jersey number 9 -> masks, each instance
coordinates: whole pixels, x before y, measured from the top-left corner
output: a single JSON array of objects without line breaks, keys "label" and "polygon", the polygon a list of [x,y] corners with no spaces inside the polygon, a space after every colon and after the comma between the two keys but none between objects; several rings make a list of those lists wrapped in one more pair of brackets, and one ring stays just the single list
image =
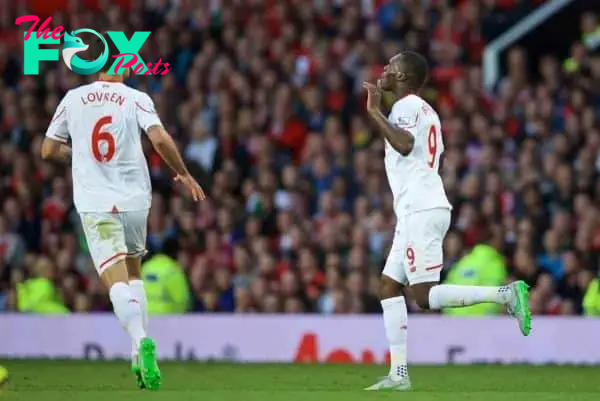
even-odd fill
[{"label": "jersey number 9", "polygon": [[[112,123],[112,116],[104,116],[98,120],[94,126],[91,139],[92,151],[95,159],[100,163],[109,162],[114,157],[115,151],[115,141],[114,136],[109,132],[101,130],[106,125]],[[104,142],[106,149],[105,153],[102,152],[101,145]]]},{"label": "jersey number 9", "polygon": [[437,140],[437,130],[435,125],[432,125],[429,131],[427,140],[428,144],[428,151],[429,155],[428,166],[433,169],[435,164],[438,147]]}]

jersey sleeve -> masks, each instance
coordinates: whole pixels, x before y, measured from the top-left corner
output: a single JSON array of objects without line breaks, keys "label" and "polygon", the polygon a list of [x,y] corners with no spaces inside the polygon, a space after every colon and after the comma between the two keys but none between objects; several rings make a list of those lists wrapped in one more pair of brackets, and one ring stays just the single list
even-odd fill
[{"label": "jersey sleeve", "polygon": [[418,131],[419,115],[419,107],[416,107],[415,103],[409,100],[402,99],[396,102],[393,107],[390,116],[390,122],[399,128],[409,131],[415,137]]},{"label": "jersey sleeve", "polygon": [[47,129],[45,136],[49,138],[63,143],[67,143],[69,139],[69,135],[67,127],[67,115],[68,93],[61,101],[58,106]]},{"label": "jersey sleeve", "polygon": [[141,93],[137,98],[135,105],[135,112],[137,121],[140,128],[146,132],[151,127],[155,125],[162,126],[162,123],[156,111],[153,100],[145,93]]}]

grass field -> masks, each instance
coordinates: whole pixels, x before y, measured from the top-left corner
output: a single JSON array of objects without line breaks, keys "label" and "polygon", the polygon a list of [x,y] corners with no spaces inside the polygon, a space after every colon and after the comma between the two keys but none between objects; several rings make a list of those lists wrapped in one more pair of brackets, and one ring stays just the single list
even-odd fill
[{"label": "grass field", "polygon": [[187,362],[162,363],[163,387],[158,393],[137,390],[126,362],[44,361],[10,361],[0,361],[10,371],[10,380],[0,392],[0,401],[65,401],[74,400],[97,401],[134,401],[138,400],[179,401],[195,400],[208,401],[315,401],[320,400],[343,401],[365,400],[466,401],[472,400],[485,401],[597,400],[600,390],[599,369],[590,367],[473,366],[412,367],[410,371],[414,389],[407,393],[391,392],[363,392],[362,388],[373,383],[386,369],[381,366],[338,365],[240,365]]}]

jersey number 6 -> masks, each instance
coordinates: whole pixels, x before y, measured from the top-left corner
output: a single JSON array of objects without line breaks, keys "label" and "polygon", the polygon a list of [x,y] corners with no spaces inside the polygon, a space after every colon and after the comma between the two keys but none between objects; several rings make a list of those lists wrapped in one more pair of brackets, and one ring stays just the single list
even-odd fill
[{"label": "jersey number 6", "polygon": [[429,131],[427,140],[428,144],[428,150],[429,154],[428,167],[433,168],[435,163],[437,152],[437,130],[435,125],[432,125]]},{"label": "jersey number 6", "polygon": [[[115,153],[115,141],[114,136],[109,132],[101,130],[106,125],[112,123],[112,116],[106,116],[99,119],[94,126],[92,133],[92,149],[94,157],[98,162],[109,162],[113,157]],[[103,142],[106,144],[107,149],[105,153],[103,154],[100,147]]]}]

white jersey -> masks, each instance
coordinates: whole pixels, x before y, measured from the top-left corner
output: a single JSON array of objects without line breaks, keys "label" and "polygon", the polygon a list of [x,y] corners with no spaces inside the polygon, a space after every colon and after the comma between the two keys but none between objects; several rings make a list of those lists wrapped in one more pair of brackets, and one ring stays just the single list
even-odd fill
[{"label": "white jersey", "polygon": [[72,154],[72,168],[75,206],[79,212],[88,212],[135,211],[149,209],[151,200],[151,184],[146,160],[142,150],[141,131],[155,125],[162,125],[150,97],[146,94],[121,83],[98,81],[69,91],[59,104],[46,133],[46,137],[66,143],[71,138]]},{"label": "white jersey", "polygon": [[404,156],[392,148],[386,139],[385,154],[385,169],[394,200],[394,208],[397,215],[401,216],[419,211],[437,208],[451,208],[445,192],[442,180],[438,172],[439,168],[440,158],[444,150],[440,120],[438,115],[432,107],[420,97],[415,95],[409,95],[397,101],[393,106],[388,118],[391,124],[409,131],[415,138],[413,150],[408,155]]}]

